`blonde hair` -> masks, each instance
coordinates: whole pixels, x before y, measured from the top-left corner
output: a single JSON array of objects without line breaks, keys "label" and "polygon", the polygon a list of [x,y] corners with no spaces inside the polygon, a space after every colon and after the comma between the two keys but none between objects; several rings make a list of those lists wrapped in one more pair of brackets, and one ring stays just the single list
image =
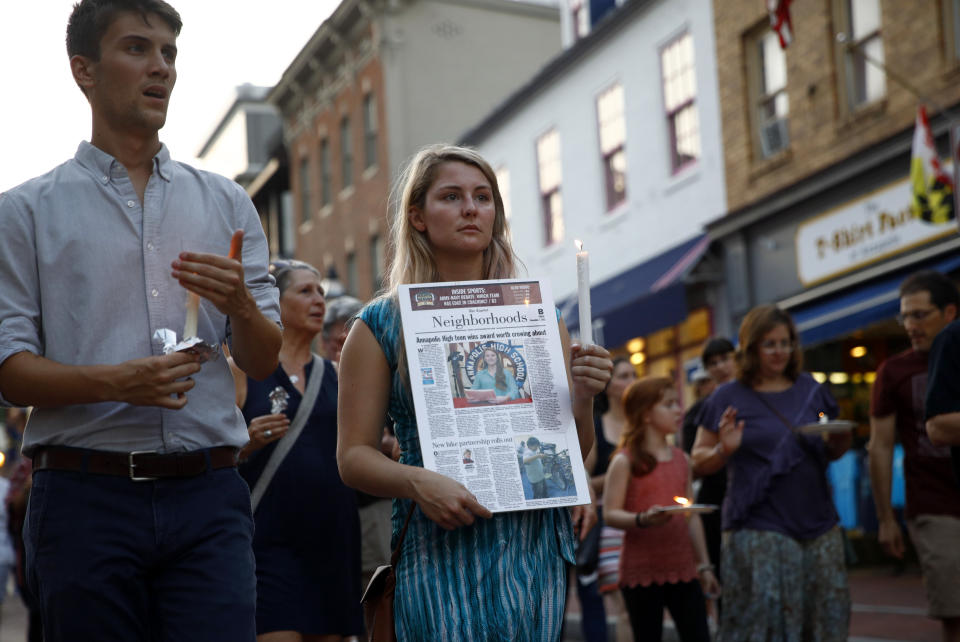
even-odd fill
[{"label": "blonde hair", "polygon": [[483,279],[515,278],[518,261],[512,247],[502,198],[494,171],[488,163],[473,149],[445,144],[434,144],[421,149],[404,168],[395,184],[392,199],[393,213],[390,225],[390,239],[393,256],[384,294],[391,296],[396,294],[398,285],[435,282],[441,279],[426,233],[416,229],[410,222],[410,211],[413,207],[422,208],[426,205],[426,194],[435,180],[438,168],[446,162],[460,162],[477,168],[490,183],[495,206],[495,215],[491,242],[483,253]]},{"label": "blonde hair", "polygon": [[[437,171],[442,164],[449,162],[460,162],[477,168],[490,184],[495,206],[495,216],[491,241],[483,253],[483,279],[499,279],[514,278],[519,261],[513,251],[502,198],[494,170],[474,149],[446,144],[433,144],[423,148],[412,158],[399,175],[393,188],[391,202],[393,209],[389,235],[392,252],[392,259],[384,290],[380,293],[380,297],[393,299],[395,304],[399,285],[438,282],[441,277],[426,233],[416,229],[410,222],[411,207],[423,208],[426,203],[426,195],[436,178]],[[403,328],[401,324],[398,334],[399,344],[397,369],[405,386],[409,386],[409,375],[406,355],[402,345]]]}]

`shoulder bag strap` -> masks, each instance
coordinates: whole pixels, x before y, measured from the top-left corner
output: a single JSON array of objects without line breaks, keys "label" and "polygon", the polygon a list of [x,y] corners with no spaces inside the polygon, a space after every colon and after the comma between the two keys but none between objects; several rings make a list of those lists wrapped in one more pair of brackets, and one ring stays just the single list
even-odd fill
[{"label": "shoulder bag strap", "polygon": [[790,421],[787,420],[785,416],[758,391],[750,386],[744,386],[749,390],[772,412],[784,423],[791,432],[794,432],[794,428]]},{"label": "shoulder bag strap", "polygon": [[[751,387],[747,386],[749,390],[755,394],[755,396],[783,422],[804,451],[816,461],[820,461],[820,456],[813,447],[802,434],[796,431],[793,426],[782,413],[777,410],[774,406],[757,391]],[[824,474],[820,476],[821,484],[827,497],[832,497]],[[826,472],[824,467],[824,473]]]},{"label": "shoulder bag strap", "polygon": [[251,493],[251,509],[255,512],[264,494],[277,470],[299,436],[313,409],[323,380],[325,361],[317,355],[313,355],[313,366],[310,378],[297,412],[286,435],[279,440]]},{"label": "shoulder bag strap", "polygon": [[395,569],[399,560],[404,539],[413,514],[417,506],[415,502],[411,502],[412,504],[399,535],[397,544],[391,556],[391,566]]}]

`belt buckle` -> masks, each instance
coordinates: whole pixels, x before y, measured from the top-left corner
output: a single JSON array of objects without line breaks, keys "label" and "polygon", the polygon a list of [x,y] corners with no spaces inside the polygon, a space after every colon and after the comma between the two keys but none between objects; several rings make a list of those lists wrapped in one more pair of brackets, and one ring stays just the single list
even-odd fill
[{"label": "belt buckle", "polygon": [[137,465],[134,460],[134,457],[138,455],[149,454],[157,454],[157,450],[152,450],[148,451],[133,451],[128,454],[129,474],[130,480],[138,482],[143,481],[152,481],[158,479],[157,477],[147,477],[135,476],[135,470]]}]

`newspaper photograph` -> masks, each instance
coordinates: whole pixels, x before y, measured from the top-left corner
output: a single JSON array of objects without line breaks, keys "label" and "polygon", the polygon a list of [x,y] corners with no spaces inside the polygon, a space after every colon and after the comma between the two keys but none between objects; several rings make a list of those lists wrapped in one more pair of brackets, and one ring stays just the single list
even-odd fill
[{"label": "newspaper photograph", "polygon": [[400,286],[401,317],[424,466],[464,484],[491,512],[498,512],[589,504],[590,498],[574,419],[555,306],[547,283],[535,280],[499,280]]}]

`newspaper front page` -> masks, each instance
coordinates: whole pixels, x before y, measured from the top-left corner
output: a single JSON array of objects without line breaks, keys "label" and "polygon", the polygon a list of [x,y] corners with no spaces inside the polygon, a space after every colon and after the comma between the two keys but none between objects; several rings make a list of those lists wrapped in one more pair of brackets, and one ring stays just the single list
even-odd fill
[{"label": "newspaper front page", "polygon": [[535,280],[498,280],[490,281],[438,283],[402,286],[399,295],[404,337],[424,465],[465,485],[492,513],[591,503],[574,419],[555,306],[547,283]]}]

